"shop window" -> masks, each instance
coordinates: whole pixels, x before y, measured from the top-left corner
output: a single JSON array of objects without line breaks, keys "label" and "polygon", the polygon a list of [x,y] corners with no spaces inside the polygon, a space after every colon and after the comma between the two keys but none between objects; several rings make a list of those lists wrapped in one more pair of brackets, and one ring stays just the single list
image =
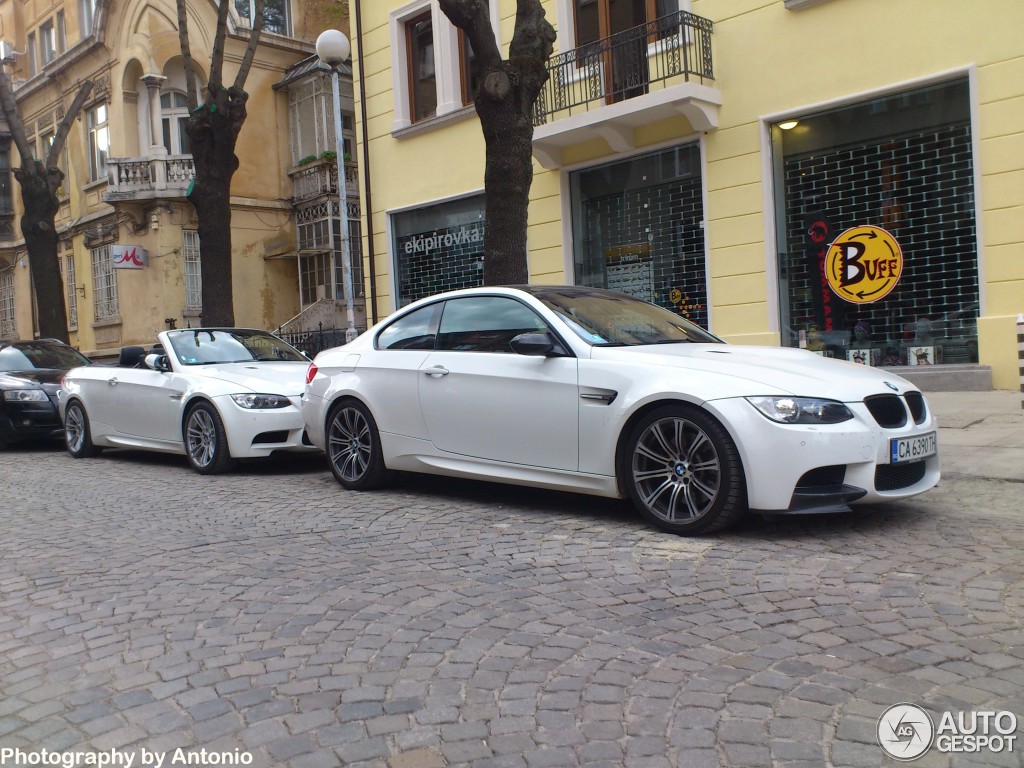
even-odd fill
[{"label": "shop window", "polygon": [[94,317],[96,321],[110,320],[119,318],[119,303],[117,277],[111,259],[111,248],[108,244],[91,250],[93,285]]},{"label": "shop window", "polygon": [[[778,265],[782,343],[791,346],[803,345],[824,355],[884,366],[976,362],[978,358],[976,323],[980,299],[969,88],[965,79],[882,97],[822,113],[800,116],[772,128],[773,151],[778,159],[774,186],[783,214],[777,218]],[[824,267],[829,245],[846,230],[866,225],[888,231],[902,254],[902,273],[894,288],[874,302],[869,291],[856,291],[856,281],[862,279],[860,266],[850,261],[843,279],[850,284],[842,295],[829,287]],[[875,263],[871,251],[866,251],[864,272]]]},{"label": "shop window", "polygon": [[702,189],[698,146],[687,145],[624,161],[570,173],[575,280],[578,285],[608,288],[659,304],[706,328],[708,323]]},{"label": "shop window", "polygon": [[481,285],[483,276],[484,218],[484,195],[469,197],[394,214],[391,218],[393,242],[396,266],[398,306],[403,306],[420,298],[444,291]]}]

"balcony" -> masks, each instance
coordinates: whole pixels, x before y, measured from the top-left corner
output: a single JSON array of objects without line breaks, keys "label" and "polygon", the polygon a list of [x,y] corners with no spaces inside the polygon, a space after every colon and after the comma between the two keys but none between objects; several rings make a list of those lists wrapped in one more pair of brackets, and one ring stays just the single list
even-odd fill
[{"label": "balcony", "polygon": [[551,57],[547,65],[549,78],[535,105],[534,157],[547,169],[560,167],[564,148],[594,139],[603,139],[614,153],[634,149],[636,128],[683,115],[695,132],[717,128],[721,92],[707,84],[714,81],[711,45],[712,22],[688,12],[678,12]]},{"label": "balcony", "polygon": [[[331,158],[320,158],[291,169],[288,174],[292,181],[292,203],[309,201],[321,196],[338,194],[338,172],[336,159]],[[344,164],[345,171],[346,193],[347,197],[355,197],[359,195],[357,165],[347,160]]]},{"label": "balcony", "polygon": [[184,199],[195,176],[195,167],[192,155],[170,155],[163,157],[141,158],[108,158],[108,187],[102,198],[106,202],[129,201],[143,201],[155,199]]}]

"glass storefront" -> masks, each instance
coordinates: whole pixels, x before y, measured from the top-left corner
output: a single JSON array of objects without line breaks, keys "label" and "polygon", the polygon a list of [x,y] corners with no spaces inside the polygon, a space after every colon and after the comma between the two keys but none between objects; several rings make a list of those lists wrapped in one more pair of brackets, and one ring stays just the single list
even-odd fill
[{"label": "glass storefront", "polygon": [[483,274],[484,237],[484,195],[478,195],[395,214],[391,216],[393,251],[396,259],[397,291],[397,307],[404,306],[418,299],[440,292],[481,285]]},{"label": "glass storefront", "polygon": [[617,290],[659,304],[707,328],[708,319],[702,197],[699,146],[693,144],[570,173],[574,258],[575,284]]},{"label": "glass storefront", "polygon": [[778,267],[783,345],[805,347],[832,356],[877,365],[913,365],[978,362],[976,319],[980,308],[974,179],[968,84],[966,79],[935,85],[805,117],[772,127],[780,249]]}]

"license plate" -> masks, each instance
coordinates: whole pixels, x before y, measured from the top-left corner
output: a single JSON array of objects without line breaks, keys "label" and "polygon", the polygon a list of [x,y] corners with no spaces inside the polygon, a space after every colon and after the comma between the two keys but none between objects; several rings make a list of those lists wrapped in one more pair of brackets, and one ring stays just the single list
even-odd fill
[{"label": "license plate", "polygon": [[890,464],[911,462],[925,459],[937,453],[937,440],[935,432],[903,438],[894,438],[890,440]]}]

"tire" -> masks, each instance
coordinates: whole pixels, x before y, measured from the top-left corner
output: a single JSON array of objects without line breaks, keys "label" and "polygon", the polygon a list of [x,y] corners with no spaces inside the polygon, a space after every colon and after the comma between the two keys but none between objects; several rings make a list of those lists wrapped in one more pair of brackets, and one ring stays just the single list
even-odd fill
[{"label": "tire", "polygon": [[89,458],[99,455],[102,449],[92,442],[89,421],[84,408],[79,400],[73,400],[68,404],[65,414],[64,434],[66,447],[71,456],[75,458]]},{"label": "tire", "polygon": [[229,471],[237,462],[231,458],[223,422],[215,409],[207,402],[200,402],[189,408],[184,425],[184,438],[186,453],[190,464],[194,470],[203,475],[219,474]]},{"label": "tire", "polygon": [[656,409],[640,420],[630,432],[620,462],[620,477],[634,505],[647,520],[662,529],[680,535],[693,535],[720,531],[734,524],[746,510],[745,479],[739,454],[730,436],[718,421],[694,406],[671,405]]},{"label": "tire", "polygon": [[356,400],[345,400],[333,408],[327,420],[326,441],[327,454],[331,470],[338,483],[349,490],[371,490],[384,484],[388,474],[383,458],[379,434],[375,421],[366,407]]}]

